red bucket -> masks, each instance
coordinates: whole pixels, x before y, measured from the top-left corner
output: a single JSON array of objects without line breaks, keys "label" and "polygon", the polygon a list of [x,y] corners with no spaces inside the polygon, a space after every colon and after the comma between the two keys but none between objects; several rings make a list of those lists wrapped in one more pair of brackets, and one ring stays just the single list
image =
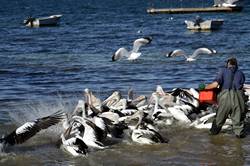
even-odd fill
[{"label": "red bucket", "polygon": [[199,102],[203,104],[204,103],[213,104],[217,102],[217,95],[215,91],[213,90],[203,90],[199,92]]}]

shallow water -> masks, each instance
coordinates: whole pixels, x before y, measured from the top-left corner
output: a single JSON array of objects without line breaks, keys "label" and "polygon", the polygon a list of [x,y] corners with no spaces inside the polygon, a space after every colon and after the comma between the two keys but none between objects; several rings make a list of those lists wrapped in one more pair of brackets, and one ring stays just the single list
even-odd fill
[{"label": "shallow water", "polygon": [[[105,98],[115,90],[120,90],[124,96],[131,86],[137,94],[150,95],[157,85],[162,85],[166,91],[176,87],[197,88],[199,83],[203,82],[208,83],[215,77],[218,67],[222,67],[229,56],[235,55],[239,61],[240,67],[245,73],[248,84],[250,61],[248,57],[250,49],[249,39],[250,35],[249,22],[249,2],[241,13],[201,13],[200,16],[204,18],[214,18],[225,19],[224,24],[220,30],[211,32],[192,32],[187,30],[184,23],[184,19],[192,19],[198,14],[172,15],[165,14],[159,15],[150,15],[145,12],[148,7],[210,6],[212,2],[182,0],[173,2],[169,0],[145,1],[134,0],[124,1],[101,0],[87,1],[74,0],[70,1],[62,0],[49,1],[33,0],[29,1],[17,0],[9,1],[3,0],[0,9],[0,115],[0,133],[8,133],[20,123],[43,116],[59,109],[66,111],[71,111],[85,88],[90,88],[98,97]],[[105,150],[91,153],[87,158],[74,158],[55,146],[59,132],[52,129],[36,136],[21,146],[14,147],[9,150],[10,154],[0,156],[0,165],[78,165],[82,164],[89,165],[144,165],[249,165],[250,153],[248,149],[250,145],[249,138],[238,140],[229,132],[213,137],[209,136],[206,130],[185,129],[179,126],[164,128],[164,135],[170,138],[170,143],[165,145],[142,146],[124,142],[116,144]],[[111,56],[120,47],[131,49],[133,42],[137,37],[152,36],[153,40],[151,44],[141,49],[142,55],[136,62],[123,61],[111,62]],[[197,61],[190,63],[184,61],[183,57],[169,59],[165,57],[166,53],[175,49],[182,49],[191,54],[197,47],[207,47],[215,49],[218,53],[213,56],[200,56]],[[53,14],[63,14],[60,26],[55,27],[29,28],[22,25],[22,20],[31,15],[35,17],[51,15]]]}]

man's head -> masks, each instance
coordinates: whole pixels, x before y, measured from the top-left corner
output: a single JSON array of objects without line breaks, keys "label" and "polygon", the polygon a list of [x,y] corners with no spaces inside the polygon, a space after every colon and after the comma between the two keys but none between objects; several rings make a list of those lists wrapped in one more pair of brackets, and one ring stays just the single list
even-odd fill
[{"label": "man's head", "polygon": [[237,68],[238,67],[237,60],[236,58],[232,57],[228,59],[227,62],[227,67],[236,67]]}]

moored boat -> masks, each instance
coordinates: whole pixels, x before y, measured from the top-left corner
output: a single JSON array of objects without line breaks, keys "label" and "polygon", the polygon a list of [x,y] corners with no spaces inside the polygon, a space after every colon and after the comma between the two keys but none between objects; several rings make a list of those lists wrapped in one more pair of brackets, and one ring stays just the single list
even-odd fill
[{"label": "moored boat", "polygon": [[59,24],[60,18],[63,16],[61,15],[50,15],[52,16],[44,17],[36,18],[30,17],[24,20],[24,24],[27,26],[32,27],[49,26],[55,26]]},{"label": "moored boat", "polygon": [[222,19],[216,19],[204,20],[199,17],[198,17],[193,21],[189,20],[185,20],[186,26],[187,24],[187,29],[192,30],[216,30],[220,28],[223,24],[224,20]]}]

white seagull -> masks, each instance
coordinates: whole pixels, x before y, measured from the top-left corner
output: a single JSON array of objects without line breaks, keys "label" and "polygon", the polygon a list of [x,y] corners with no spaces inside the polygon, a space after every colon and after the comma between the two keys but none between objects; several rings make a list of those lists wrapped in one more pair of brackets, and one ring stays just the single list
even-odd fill
[{"label": "white seagull", "polygon": [[122,58],[122,57],[126,57],[129,60],[134,60],[138,58],[141,54],[142,53],[138,52],[140,47],[148,44],[151,43],[152,39],[152,37],[144,37],[142,38],[136,39],[133,44],[133,49],[130,51],[129,51],[125,48],[124,47],[120,48],[114,53],[112,57],[112,61],[116,61]]},{"label": "white seagull", "polygon": [[63,112],[59,111],[49,116],[37,119],[35,121],[27,122],[13,131],[13,132],[6,136],[0,139],[0,152],[2,152],[6,146],[24,143],[26,141],[37,133],[43,129],[46,129],[51,126],[56,124],[61,121],[64,117],[65,115]]},{"label": "white seagull", "polygon": [[197,55],[204,54],[215,54],[216,52],[217,51],[213,49],[203,48],[199,48],[195,50],[192,55],[188,56],[187,55],[183,50],[179,49],[169,52],[171,53],[166,54],[167,57],[182,56],[184,56],[186,59],[186,61],[194,61],[197,59],[195,58],[199,56]]}]

